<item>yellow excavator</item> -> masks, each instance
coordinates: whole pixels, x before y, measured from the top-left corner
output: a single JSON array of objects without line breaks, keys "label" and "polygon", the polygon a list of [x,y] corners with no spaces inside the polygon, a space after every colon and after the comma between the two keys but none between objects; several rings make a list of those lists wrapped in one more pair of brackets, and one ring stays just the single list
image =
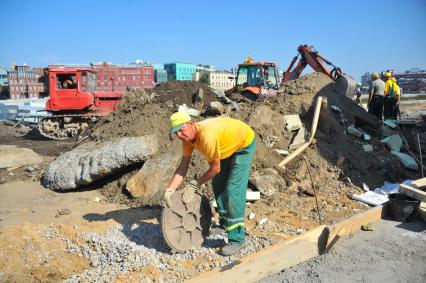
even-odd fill
[{"label": "yellow excavator", "polygon": [[[283,77],[279,85],[279,74],[275,63],[269,62],[255,62],[251,57],[247,57],[243,63],[238,65],[236,84],[234,87],[226,91],[227,96],[233,93],[239,93],[249,99],[255,100],[263,96],[272,96],[277,95],[278,88],[288,81],[298,79],[308,64],[314,71],[324,73],[334,81],[339,89],[349,97],[355,95],[358,87],[355,80],[351,77],[343,73],[341,69],[333,64],[316,51],[313,46],[301,45],[297,48],[298,54],[292,60],[287,70],[283,73]],[[325,65],[333,66],[330,71]]]}]

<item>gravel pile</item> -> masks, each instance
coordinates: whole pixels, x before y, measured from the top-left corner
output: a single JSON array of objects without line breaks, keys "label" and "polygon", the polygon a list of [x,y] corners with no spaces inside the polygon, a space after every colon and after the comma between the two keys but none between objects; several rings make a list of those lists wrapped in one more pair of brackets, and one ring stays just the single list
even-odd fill
[{"label": "gravel pile", "polygon": [[[181,282],[190,278],[201,272],[228,265],[248,255],[273,244],[272,240],[247,236],[245,246],[238,254],[228,257],[223,257],[217,254],[218,249],[227,242],[226,233],[209,236],[200,249],[172,254],[163,239],[160,224],[143,223],[130,225],[116,226],[103,234],[93,233],[83,233],[77,234],[77,239],[72,241],[59,232],[55,225],[50,225],[43,231],[46,238],[60,238],[66,243],[68,252],[77,254],[81,257],[89,259],[91,268],[73,276],[63,282],[114,282],[115,278],[123,273],[135,271],[139,273],[142,267],[154,267],[161,278],[151,278],[148,274],[145,280],[161,280]],[[188,269],[188,265],[182,264],[188,260],[194,263],[193,269]]]}]

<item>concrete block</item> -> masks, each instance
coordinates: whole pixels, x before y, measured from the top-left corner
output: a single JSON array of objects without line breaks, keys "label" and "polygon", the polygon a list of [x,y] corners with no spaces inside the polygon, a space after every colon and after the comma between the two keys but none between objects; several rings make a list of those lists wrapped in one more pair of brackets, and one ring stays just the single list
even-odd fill
[{"label": "concrete block", "polygon": [[370,152],[374,150],[374,147],[372,145],[368,144],[363,144],[365,145],[362,145],[363,150],[366,152]]},{"label": "concrete block", "polygon": [[291,151],[296,149],[303,145],[306,141],[306,135],[305,130],[302,126],[298,131],[295,137],[289,147],[289,151],[290,149]]},{"label": "concrete block", "polygon": [[405,168],[412,170],[418,170],[418,166],[415,160],[410,156],[406,154],[399,152],[395,151],[391,151],[391,153],[397,157],[402,163]]},{"label": "concrete block", "polygon": [[359,137],[359,138],[364,136],[364,132],[356,128],[352,125],[347,128],[347,133],[353,136]]},{"label": "concrete block", "polygon": [[399,135],[393,135],[391,136],[381,140],[380,142],[383,144],[385,144],[387,148],[388,148],[392,151],[400,152],[401,147],[403,143],[403,141]]},{"label": "concrete block", "polygon": [[290,131],[294,131],[299,129],[302,127],[302,123],[300,119],[299,115],[295,114],[296,115],[285,115],[284,117],[286,125],[286,130]]}]

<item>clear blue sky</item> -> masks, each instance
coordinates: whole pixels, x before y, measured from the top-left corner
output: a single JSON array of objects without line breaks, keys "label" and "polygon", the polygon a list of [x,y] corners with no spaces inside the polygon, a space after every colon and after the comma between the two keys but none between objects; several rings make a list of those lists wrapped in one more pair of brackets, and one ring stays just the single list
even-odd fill
[{"label": "clear blue sky", "polygon": [[71,1],[51,0],[0,0],[0,25],[2,29],[0,45],[0,66],[8,67],[13,63],[41,66],[57,63],[85,63],[104,61],[121,64],[140,59],[154,63],[164,63],[176,61],[192,63],[211,64],[220,69],[229,69],[242,61],[247,56],[252,56],[255,60],[277,62],[280,69],[286,69],[300,43],[312,45],[329,60],[357,79],[366,71],[380,71],[386,69],[406,70],[413,67],[426,68],[426,0],[350,1],[339,0],[271,1],[203,1],[75,0]]}]

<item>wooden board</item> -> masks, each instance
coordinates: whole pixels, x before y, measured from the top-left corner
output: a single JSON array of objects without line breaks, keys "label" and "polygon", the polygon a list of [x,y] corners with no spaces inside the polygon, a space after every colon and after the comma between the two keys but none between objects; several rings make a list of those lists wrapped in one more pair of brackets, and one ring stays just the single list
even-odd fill
[{"label": "wooden board", "polygon": [[328,251],[332,248],[339,238],[352,234],[360,229],[362,225],[374,222],[382,218],[385,214],[387,210],[387,205],[383,206],[377,206],[367,211],[357,215],[355,215],[349,218],[334,225],[325,228],[330,230],[327,244],[326,251]]},{"label": "wooden board", "polygon": [[416,189],[404,184],[400,184],[399,192],[404,194],[412,198],[419,200],[423,202],[426,202],[426,192]]},{"label": "wooden board", "polygon": [[280,271],[286,268],[293,266],[317,256],[330,249],[340,237],[351,234],[360,229],[361,225],[367,224],[375,221],[381,219],[386,211],[386,206],[378,206],[329,227],[323,225],[319,226],[300,235],[278,243],[259,252],[251,255],[237,262],[227,266],[207,272],[202,273],[198,276],[188,281],[191,282],[219,282],[223,283],[228,282],[255,282],[262,278]]},{"label": "wooden board", "polygon": [[412,181],[412,185],[413,184],[418,188],[420,188],[426,186],[426,178],[420,178],[422,179],[418,179],[414,181]]},{"label": "wooden board", "polygon": [[321,225],[303,234],[277,244],[255,254],[249,256],[236,263],[218,269],[203,273],[197,277],[193,278],[188,282],[201,282],[205,283],[210,282],[255,282],[264,277],[280,271],[283,269],[297,264],[319,255],[325,247],[324,238],[325,225]]}]

